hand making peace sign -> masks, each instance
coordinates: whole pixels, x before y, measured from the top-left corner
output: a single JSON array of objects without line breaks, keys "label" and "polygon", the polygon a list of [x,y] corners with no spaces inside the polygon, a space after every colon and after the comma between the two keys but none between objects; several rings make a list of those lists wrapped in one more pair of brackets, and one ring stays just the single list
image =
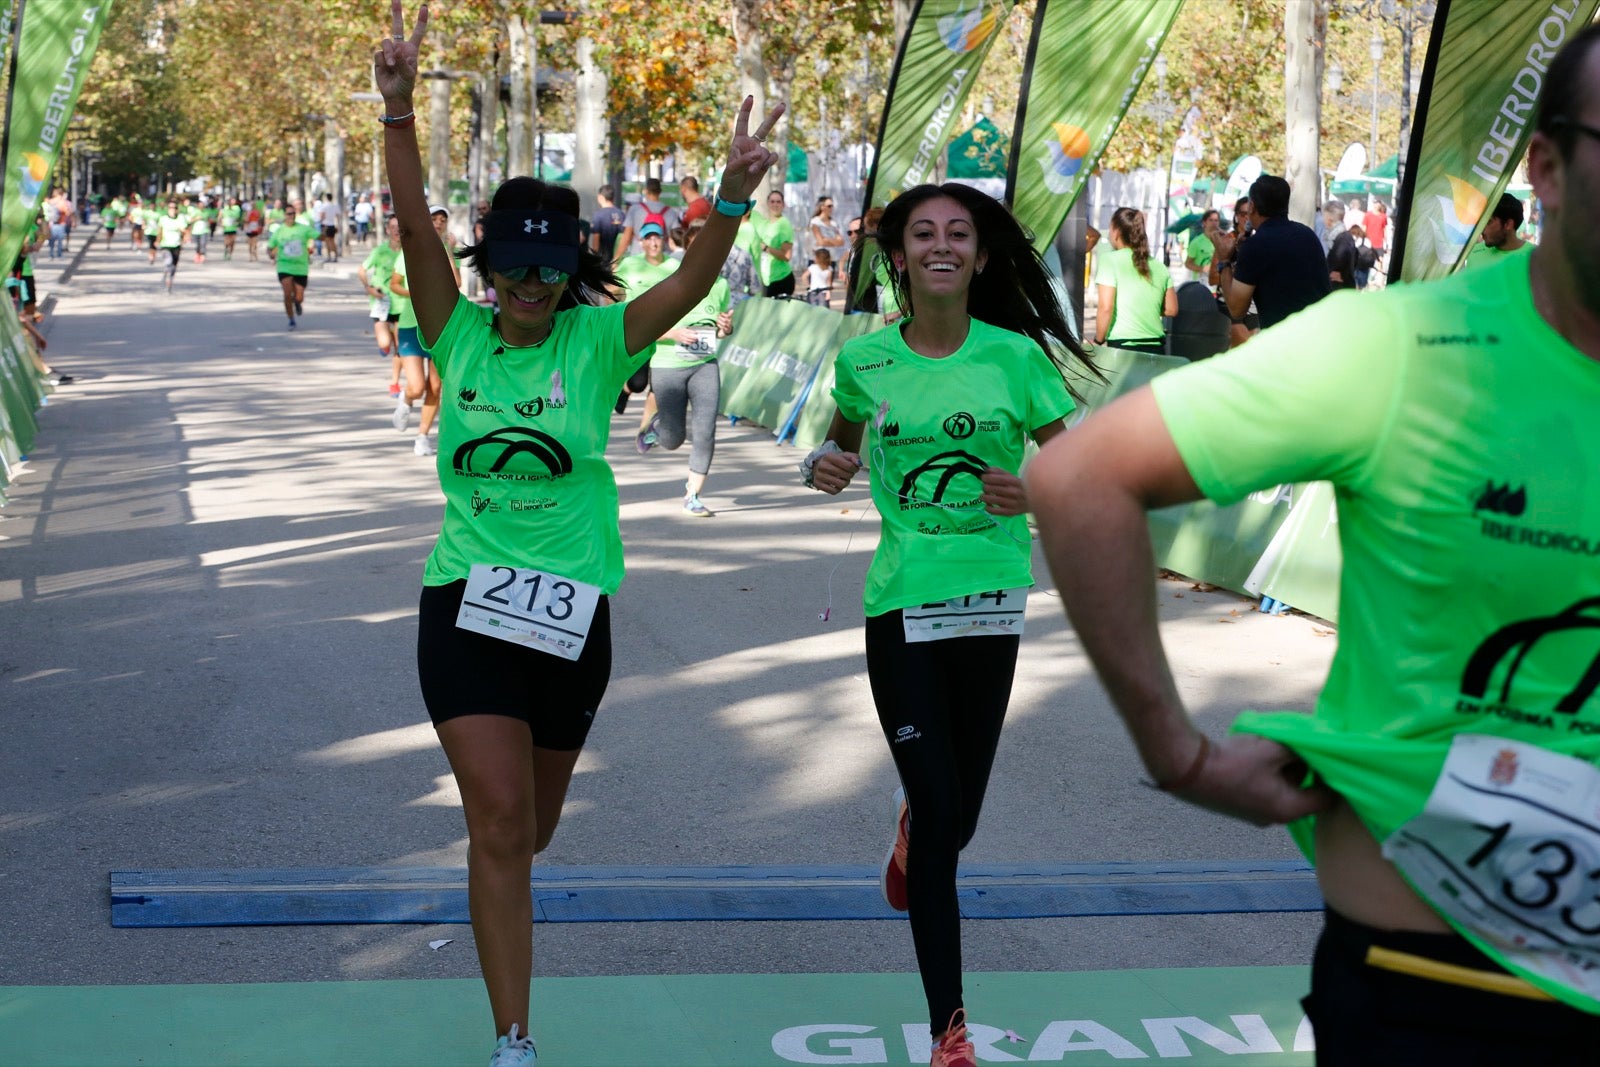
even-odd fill
[{"label": "hand making peace sign", "polygon": [[723,199],[741,203],[750,199],[759,188],[768,171],[778,160],[778,155],[765,147],[765,140],[786,108],[781,102],[768,114],[752,135],[748,130],[749,120],[754,104],[754,98],[747,96],[739,109],[728,161],[721,180],[720,193]]},{"label": "hand making peace sign", "polygon": [[390,37],[384,39],[374,57],[374,72],[377,89],[386,101],[404,105],[400,113],[411,109],[411,103],[418,70],[418,58],[428,22],[428,9],[426,4],[419,6],[416,23],[409,41],[404,34],[402,0],[391,0],[392,31]]}]

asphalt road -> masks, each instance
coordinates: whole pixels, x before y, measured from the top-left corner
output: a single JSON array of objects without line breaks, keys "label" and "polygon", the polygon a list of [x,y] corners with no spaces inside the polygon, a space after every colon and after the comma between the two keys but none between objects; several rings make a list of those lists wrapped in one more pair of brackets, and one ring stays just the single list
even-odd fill
[{"label": "asphalt road", "polygon": [[[465,865],[465,836],[456,792],[420,700],[414,672],[415,611],[421,571],[442,514],[433,467],[390,427],[386,364],[375,351],[352,261],[314,269],[301,330],[287,333],[270,264],[184,261],[173,296],[124,238],[36,268],[51,314],[48,358],[77,377],[40,412],[41,437],[0,518],[0,865],[6,984],[119,984],[476,976],[466,927],[376,926],[117,930],[110,927],[107,873],[113,869]],[[614,600],[615,670],[555,840],[541,861],[553,864],[873,864],[881,857],[893,771],[870,704],[862,650],[860,588],[877,532],[863,488],[830,500],[799,486],[795,453],[755,426],[723,427],[705,498],[718,515],[698,520],[679,510],[687,454],[633,453],[637,400],[612,440],[630,577]],[[966,856],[976,862],[1293,858],[1286,833],[1226,822],[1137,785],[1142,770],[1059,609],[1040,561],[1014,697],[979,835]],[[549,924],[536,932],[536,969],[543,975],[912,971],[909,933],[899,922],[798,923]],[[977,972],[1304,963],[1320,920],[1311,914],[969,922],[965,966]],[[1165,638],[1194,713],[1216,734],[1241,707],[1309,707],[1334,642],[1309,618],[1260,616],[1241,598],[1160,582]],[[819,621],[832,581],[832,620]]]}]

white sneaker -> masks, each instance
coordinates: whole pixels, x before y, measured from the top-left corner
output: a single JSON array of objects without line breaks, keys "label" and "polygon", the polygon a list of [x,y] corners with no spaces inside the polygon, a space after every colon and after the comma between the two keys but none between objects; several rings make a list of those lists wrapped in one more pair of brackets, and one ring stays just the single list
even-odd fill
[{"label": "white sneaker", "polygon": [[534,1043],[529,1035],[519,1035],[519,1024],[513,1024],[508,1034],[501,1036],[498,1040],[490,1061],[489,1067],[531,1067],[537,1059]]},{"label": "white sneaker", "polygon": [[421,457],[436,455],[437,449],[431,437],[424,435],[418,435],[414,444],[414,455]]},{"label": "white sneaker", "polygon": [[411,406],[402,393],[392,414],[392,424],[397,432],[405,432],[411,416]]}]

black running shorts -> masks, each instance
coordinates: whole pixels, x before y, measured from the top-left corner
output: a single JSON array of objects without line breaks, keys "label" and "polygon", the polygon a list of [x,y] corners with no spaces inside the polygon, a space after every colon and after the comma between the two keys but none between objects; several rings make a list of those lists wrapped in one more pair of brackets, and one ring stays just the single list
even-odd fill
[{"label": "black running shorts", "polygon": [[609,681],[612,655],[608,596],[600,597],[587,643],[577,662],[455,627],[466,581],[457,581],[444,586],[424,586],[419,604],[418,673],[425,704],[435,726],[452,718],[472,714],[498,714],[527,722],[535,747],[570,752],[583,746]]},{"label": "black running shorts", "polygon": [[307,287],[308,283],[308,276],[291,274],[279,271],[277,277],[281,283],[285,279],[291,279],[302,289]]}]

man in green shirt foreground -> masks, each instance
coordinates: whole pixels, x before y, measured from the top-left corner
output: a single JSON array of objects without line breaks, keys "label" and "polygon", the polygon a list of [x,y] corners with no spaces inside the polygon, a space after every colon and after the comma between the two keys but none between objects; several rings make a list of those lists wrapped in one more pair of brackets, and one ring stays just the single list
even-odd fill
[{"label": "man in green shirt foreground", "polygon": [[[1600,1044],[1600,500],[1600,431],[1600,50],[1600,24],[1583,29],[1549,65],[1528,154],[1529,175],[1546,213],[1542,244],[1528,257],[1509,257],[1483,271],[1372,293],[1340,292],[1261,334],[1242,349],[1159,376],[1047,445],[1026,473],[1027,489],[1065,608],[1156,785],[1192,803],[1259,824],[1286,823],[1315,866],[1328,911],[1305,1002],[1321,1064],[1468,1063],[1592,1064]],[[1244,712],[1227,738],[1213,743],[1191,722],[1160,646],[1146,510],[1211,496],[1225,505],[1261,488],[1319,480],[1333,483],[1342,560],[1339,646],[1314,714]]]}]

